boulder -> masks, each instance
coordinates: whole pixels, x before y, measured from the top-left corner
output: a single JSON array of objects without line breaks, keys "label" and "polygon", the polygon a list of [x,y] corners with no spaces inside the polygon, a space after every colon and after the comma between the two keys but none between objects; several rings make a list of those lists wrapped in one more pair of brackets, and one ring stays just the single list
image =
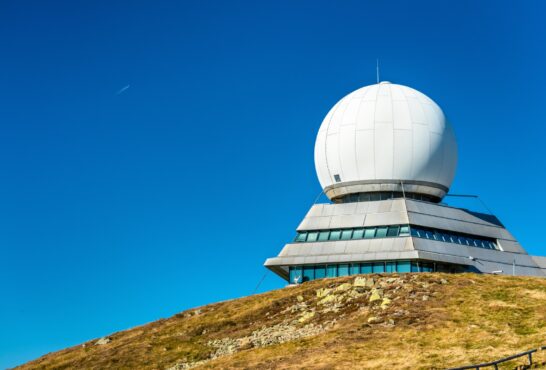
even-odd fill
[{"label": "boulder", "polygon": [[331,289],[327,288],[321,288],[317,290],[316,289],[316,294],[317,298],[321,298],[325,297],[329,295],[331,291]]},{"label": "boulder", "polygon": [[344,283],[340,285],[334,290],[337,292],[343,292],[348,290],[352,288],[352,285],[349,283]]},{"label": "boulder", "polygon": [[95,345],[103,345],[107,344],[111,342],[111,339],[107,337],[105,337],[98,339],[95,343]]},{"label": "boulder", "polygon": [[381,300],[383,295],[383,291],[380,289],[373,289],[370,296],[369,301],[369,302],[373,302]]}]

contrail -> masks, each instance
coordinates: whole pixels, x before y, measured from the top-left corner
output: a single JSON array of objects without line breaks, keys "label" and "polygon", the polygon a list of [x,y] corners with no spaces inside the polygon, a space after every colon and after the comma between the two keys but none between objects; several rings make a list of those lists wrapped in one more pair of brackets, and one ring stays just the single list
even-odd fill
[{"label": "contrail", "polygon": [[119,95],[126,91],[130,86],[131,85],[126,85],[126,86],[120,89],[116,94],[117,95]]}]

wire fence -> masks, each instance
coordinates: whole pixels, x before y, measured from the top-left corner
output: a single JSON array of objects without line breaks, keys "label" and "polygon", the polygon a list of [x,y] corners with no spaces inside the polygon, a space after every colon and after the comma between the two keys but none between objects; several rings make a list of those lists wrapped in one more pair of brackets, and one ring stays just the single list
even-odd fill
[{"label": "wire fence", "polygon": [[520,368],[524,369],[529,367],[533,365],[533,359],[532,355],[536,352],[546,350],[546,345],[538,348],[523,352],[504,358],[494,361],[478,364],[470,365],[447,369],[450,370],[457,370],[474,369],[478,370],[483,368],[492,367],[496,370],[498,369],[500,364],[522,357],[527,357],[529,363]]}]

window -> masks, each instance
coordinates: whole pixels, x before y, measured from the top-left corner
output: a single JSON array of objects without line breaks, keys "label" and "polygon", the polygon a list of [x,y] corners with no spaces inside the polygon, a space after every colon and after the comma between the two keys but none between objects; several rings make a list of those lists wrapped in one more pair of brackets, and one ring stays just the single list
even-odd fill
[{"label": "window", "polygon": [[372,264],[370,263],[364,263],[360,265],[360,269],[362,274],[372,273]]},{"label": "window", "polygon": [[319,232],[309,232],[307,238],[307,242],[313,242],[317,241],[318,233]]},{"label": "window", "polygon": [[337,182],[341,182],[341,179],[339,174],[335,174],[334,177],[335,181]]},{"label": "window", "polygon": [[398,236],[399,230],[399,226],[389,226],[387,232],[387,237],[394,237]]},{"label": "window", "polygon": [[433,272],[433,264],[429,263],[421,263],[421,272]]},{"label": "window", "polygon": [[385,264],[382,262],[378,263],[373,263],[372,265],[372,269],[373,273],[381,273],[385,272]]},{"label": "window", "polygon": [[330,240],[340,240],[341,235],[341,231],[339,230],[335,230],[330,232]]},{"label": "window", "polygon": [[405,225],[404,225],[400,227],[399,236],[408,236],[410,235],[409,226]]},{"label": "window", "polygon": [[324,266],[316,266],[315,269],[315,279],[320,279],[326,277],[326,266],[322,265]]},{"label": "window", "polygon": [[419,230],[415,227],[411,227],[411,235],[414,237],[420,237],[420,235]]},{"label": "window", "polygon": [[341,240],[347,240],[351,239],[352,231],[352,229],[348,229],[350,230],[343,230],[341,233]]},{"label": "window", "polygon": [[337,266],[335,265],[328,265],[327,268],[327,277],[337,277]]},{"label": "window", "polygon": [[360,265],[358,264],[351,264],[350,270],[350,274],[353,275],[361,274],[360,273]]},{"label": "window", "polygon": [[378,227],[376,232],[376,236],[374,237],[379,238],[386,237],[388,228],[386,227]]},{"label": "window", "polygon": [[397,272],[404,273],[411,272],[411,270],[410,261],[397,261]]},{"label": "window", "polygon": [[364,229],[355,229],[353,232],[352,239],[362,239],[364,234]]},{"label": "window", "polygon": [[303,233],[298,233],[295,240],[297,242],[305,242],[307,237],[307,233],[305,232],[301,232]]},{"label": "window", "polygon": [[375,228],[367,228],[366,230],[365,228],[364,237],[365,239],[374,238],[375,236]]},{"label": "window", "polygon": [[426,238],[429,239],[433,239],[433,232],[429,231],[430,230],[425,230],[425,234],[424,232]]},{"label": "window", "polygon": [[419,272],[419,267],[418,262],[411,262],[411,272]]},{"label": "window", "polygon": [[303,280],[304,282],[312,280],[316,279],[315,278],[314,271],[314,267],[312,266],[304,266],[303,271]]},{"label": "window", "polygon": [[302,281],[302,272],[301,267],[295,267],[291,266],[289,269],[289,276],[290,280],[289,283],[294,284],[301,283]]},{"label": "window", "polygon": [[329,237],[330,231],[321,231],[318,236],[318,241],[327,241]]},{"label": "window", "polygon": [[386,262],[386,271],[387,273],[391,273],[396,272],[396,262]]},{"label": "window", "polygon": [[344,276],[348,276],[349,274],[349,265],[347,264],[340,264],[338,268],[338,276],[340,277]]}]

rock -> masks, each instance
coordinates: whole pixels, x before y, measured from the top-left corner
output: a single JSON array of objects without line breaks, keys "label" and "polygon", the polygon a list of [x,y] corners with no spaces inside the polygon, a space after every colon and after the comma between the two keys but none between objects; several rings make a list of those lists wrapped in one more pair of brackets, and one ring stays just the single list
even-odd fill
[{"label": "rock", "polygon": [[446,284],[449,282],[447,280],[442,278],[440,281],[441,284]]},{"label": "rock", "polygon": [[356,277],[353,283],[353,286],[358,287],[366,287],[367,279],[364,277]]},{"label": "rock", "polygon": [[322,298],[328,296],[329,293],[330,295],[331,289],[327,288],[321,288],[317,290],[316,289],[316,294],[317,298]]},{"label": "rock", "polygon": [[364,295],[365,294],[363,294],[357,290],[351,290],[348,294],[348,296],[354,299],[356,299]]},{"label": "rock", "polygon": [[381,305],[381,308],[384,309],[385,309],[390,305],[391,301],[389,298],[383,298]]},{"label": "rock", "polygon": [[366,287],[372,288],[375,284],[375,282],[373,278],[368,278],[366,281]]},{"label": "rock", "polygon": [[394,325],[395,323],[396,322],[392,319],[389,319],[388,321],[389,325]]},{"label": "rock", "polygon": [[370,317],[369,317],[367,321],[370,324],[374,324],[383,322],[382,321],[382,319],[378,317],[372,316]]},{"label": "rock", "polygon": [[386,283],[392,284],[393,283],[397,281],[397,278],[388,278],[387,280],[386,278]]},{"label": "rock", "polygon": [[340,285],[334,290],[337,292],[343,292],[348,290],[352,288],[352,285],[349,283],[344,283]]},{"label": "rock", "polygon": [[369,301],[369,302],[373,302],[376,301],[381,300],[381,299],[383,295],[383,291],[380,289],[373,289],[370,296]]},{"label": "rock", "polygon": [[427,295],[423,295],[422,298],[423,301],[428,301],[429,300],[429,296]]},{"label": "rock", "polygon": [[297,301],[299,302],[303,302],[304,299],[303,296],[299,295],[297,297]]},{"label": "rock", "polygon": [[323,298],[323,299],[318,302],[318,304],[324,305],[326,304],[335,302],[337,299],[335,295],[328,295]]},{"label": "rock", "polygon": [[95,343],[95,345],[103,345],[107,344],[111,342],[111,339],[107,337],[105,337],[98,339]]},{"label": "rock", "polygon": [[315,316],[315,312],[311,311],[312,312],[304,312],[301,316],[298,321],[301,323],[302,323],[311,319]]}]

